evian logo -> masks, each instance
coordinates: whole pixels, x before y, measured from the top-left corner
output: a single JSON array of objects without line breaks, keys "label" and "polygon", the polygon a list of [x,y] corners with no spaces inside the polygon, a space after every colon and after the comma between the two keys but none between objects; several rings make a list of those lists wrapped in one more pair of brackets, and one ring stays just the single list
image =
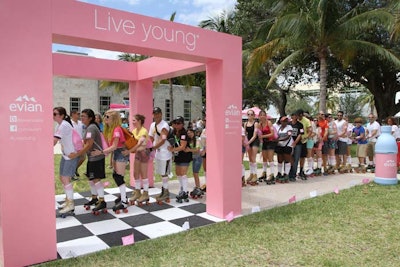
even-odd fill
[{"label": "evian logo", "polygon": [[230,105],[230,107],[229,105],[225,111],[225,116],[240,116],[241,112],[239,111],[238,107],[234,105]]},{"label": "evian logo", "polygon": [[393,160],[388,160],[384,163],[384,167],[397,167],[397,163]]},{"label": "evian logo", "polygon": [[37,103],[36,99],[33,97],[29,97],[26,95],[22,95],[24,96],[20,96],[15,99],[15,103],[11,103],[9,106],[9,110],[12,112],[43,112],[43,108],[41,104]]}]

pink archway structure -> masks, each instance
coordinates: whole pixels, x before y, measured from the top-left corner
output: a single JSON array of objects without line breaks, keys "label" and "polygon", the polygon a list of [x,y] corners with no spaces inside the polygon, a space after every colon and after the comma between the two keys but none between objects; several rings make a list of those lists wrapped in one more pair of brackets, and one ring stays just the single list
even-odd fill
[{"label": "pink archway structure", "polygon": [[[2,172],[0,191],[0,257],[2,266],[22,266],[56,259],[56,226],[54,200],[54,172],[52,138],[53,134],[52,102],[52,75],[130,82],[131,114],[142,113],[148,118],[152,118],[153,81],[206,70],[207,88],[207,162],[208,168],[207,213],[222,218],[231,213],[235,215],[241,214],[241,148],[241,39],[237,37],[121,11],[70,0],[2,0],[0,6],[0,31],[2,35],[0,43],[1,58],[0,71],[3,85],[0,123],[3,128],[1,142],[2,155],[0,164]],[[138,63],[133,63],[51,53],[53,43],[149,55],[153,57]]]}]

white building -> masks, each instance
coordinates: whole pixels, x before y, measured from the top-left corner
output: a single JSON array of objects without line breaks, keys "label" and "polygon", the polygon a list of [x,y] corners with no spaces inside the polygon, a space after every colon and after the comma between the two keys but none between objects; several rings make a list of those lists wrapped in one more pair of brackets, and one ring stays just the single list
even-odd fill
[{"label": "white building", "polygon": [[[118,103],[122,104],[125,100],[129,100],[128,91],[120,93],[116,93],[114,89],[110,88],[106,89],[99,89],[100,81],[96,80],[58,77],[53,77],[53,106],[62,106],[66,108],[67,112],[74,110],[81,110],[89,108],[98,113],[102,114],[109,109],[111,103]],[[185,88],[185,86],[177,85],[173,85],[173,116],[183,116],[187,122],[202,116],[202,111],[203,107],[202,100],[202,91],[200,87]],[[163,111],[164,120],[171,121],[171,111],[170,86],[167,84],[158,84],[153,90],[154,99],[153,100],[154,106],[160,107]]]}]

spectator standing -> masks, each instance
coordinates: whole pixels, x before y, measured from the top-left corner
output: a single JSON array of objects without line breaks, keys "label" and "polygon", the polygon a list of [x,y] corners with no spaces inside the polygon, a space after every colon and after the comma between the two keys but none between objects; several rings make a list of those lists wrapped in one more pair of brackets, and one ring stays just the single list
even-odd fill
[{"label": "spectator standing", "polygon": [[336,156],[336,167],[341,173],[350,171],[346,165],[347,161],[348,135],[347,137],[348,131],[347,133],[348,124],[346,120],[344,119],[344,115],[343,111],[338,111],[337,115],[337,119],[334,121],[336,125],[337,129],[337,134],[338,138],[337,143],[337,148],[335,152]]},{"label": "spectator standing", "polygon": [[[304,132],[303,124],[298,121],[298,116],[296,112],[291,114],[291,121],[290,125],[292,128],[292,132],[291,136],[293,140],[292,145],[293,149],[293,153],[291,163],[291,168],[289,174],[289,181],[294,182],[296,181],[296,177],[298,165],[302,151],[302,146],[301,139]],[[306,179],[304,174],[304,177],[300,177],[303,179]]]},{"label": "spectator standing", "polygon": [[200,188],[200,180],[199,175],[200,169],[202,165],[203,159],[200,153],[203,149],[201,143],[199,135],[201,133],[196,133],[193,129],[189,129],[187,130],[188,140],[188,147],[186,148],[186,152],[191,152],[192,154],[192,170],[194,178],[195,187],[194,187],[193,191],[190,192],[190,196],[193,198],[197,198],[202,196],[203,194],[202,190]]},{"label": "spectator standing", "polygon": [[244,127],[246,132],[246,136],[248,140],[248,147],[249,147],[247,151],[249,159],[250,170],[250,174],[248,178],[246,180],[247,184],[253,185],[257,185],[257,179],[258,181],[257,174],[257,167],[256,158],[258,151],[260,142],[258,137],[259,125],[257,121],[256,123],[255,116],[255,112],[251,109],[247,111],[248,121],[244,123]]},{"label": "spectator standing", "polygon": [[375,115],[371,113],[371,114],[368,115],[368,119],[369,121],[366,126],[366,138],[368,142],[367,147],[368,162],[367,171],[368,169],[372,172],[376,171],[375,170],[375,146],[378,136],[379,138],[380,132],[380,125],[376,120],[376,119]]},{"label": "spectator standing", "polygon": [[154,107],[153,112],[153,121],[150,127],[149,132],[149,136],[153,144],[153,150],[156,150],[155,157],[155,173],[161,175],[162,184],[161,193],[155,197],[159,204],[163,201],[170,202],[169,193],[169,175],[171,171],[171,164],[172,154],[168,148],[171,144],[167,140],[168,134],[169,136],[170,127],[168,123],[162,119],[162,110],[158,107]]},{"label": "spectator standing", "polygon": [[305,116],[305,112],[301,109],[300,109],[296,111],[297,117],[298,115],[298,120],[303,126],[304,132],[301,136],[301,143],[302,145],[300,157],[300,175],[301,179],[306,179],[306,175],[304,173],[304,166],[306,157],[310,157],[312,149],[308,150],[307,147],[307,142],[312,135],[313,135],[311,122],[310,119]]},{"label": "spectator standing", "polygon": [[99,127],[101,133],[102,131],[103,133],[104,128],[103,121],[101,114],[96,114],[95,117],[95,121]]},{"label": "spectator standing", "polygon": [[329,128],[327,120],[325,118],[325,113],[322,111],[320,111],[318,117],[318,125],[320,128],[323,145],[322,143],[322,165],[324,169],[323,175],[324,174],[325,175],[329,174],[327,172],[327,167],[328,147],[328,128]]},{"label": "spectator standing", "polygon": [[335,171],[336,167],[336,159],[335,152],[337,148],[337,144],[338,134],[336,125],[334,120],[332,114],[326,114],[326,116],[328,123],[328,134],[327,138],[328,138],[327,142],[328,148],[328,164],[327,173],[332,175]]},{"label": "spectator standing", "polygon": [[[259,182],[264,181],[269,185],[275,178],[275,166],[273,158],[276,144],[276,140],[274,140],[275,133],[275,129],[272,124],[264,110],[259,111],[259,126],[261,133],[260,138],[262,145],[263,171],[262,176],[258,178]],[[267,179],[267,168],[269,164],[270,170],[270,174]]]},{"label": "spectator standing", "polygon": [[291,167],[292,156],[293,148],[292,146],[293,140],[291,136],[292,134],[292,126],[287,124],[289,123],[288,117],[284,116],[279,119],[280,125],[278,132],[278,142],[275,150],[277,154],[278,162],[278,167],[277,182],[284,183],[289,181],[289,177],[288,175],[290,171]]},{"label": "spectator standing", "polygon": [[357,172],[364,172],[364,174],[366,170],[365,165],[365,159],[367,155],[367,146],[368,142],[366,139],[366,132],[363,126],[362,127],[363,122],[362,118],[357,118],[353,121],[355,122],[355,126],[353,129],[352,138],[357,144],[357,155],[359,163],[359,166],[354,170]]}]

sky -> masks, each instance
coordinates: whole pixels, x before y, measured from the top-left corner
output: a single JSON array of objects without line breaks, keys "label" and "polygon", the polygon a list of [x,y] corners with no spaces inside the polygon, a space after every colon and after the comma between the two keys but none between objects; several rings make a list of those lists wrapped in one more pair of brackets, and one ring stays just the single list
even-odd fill
[{"label": "sky", "polygon": [[[175,22],[189,25],[196,26],[202,21],[219,14],[224,10],[228,11],[233,9],[236,3],[236,0],[79,0],[79,1],[97,5],[116,9],[162,19],[169,20],[174,11],[175,13],[176,11]],[[76,47],[55,44],[52,51],[63,50],[77,52],[86,53],[94,57],[112,59],[117,59],[118,52],[100,50]]]}]

